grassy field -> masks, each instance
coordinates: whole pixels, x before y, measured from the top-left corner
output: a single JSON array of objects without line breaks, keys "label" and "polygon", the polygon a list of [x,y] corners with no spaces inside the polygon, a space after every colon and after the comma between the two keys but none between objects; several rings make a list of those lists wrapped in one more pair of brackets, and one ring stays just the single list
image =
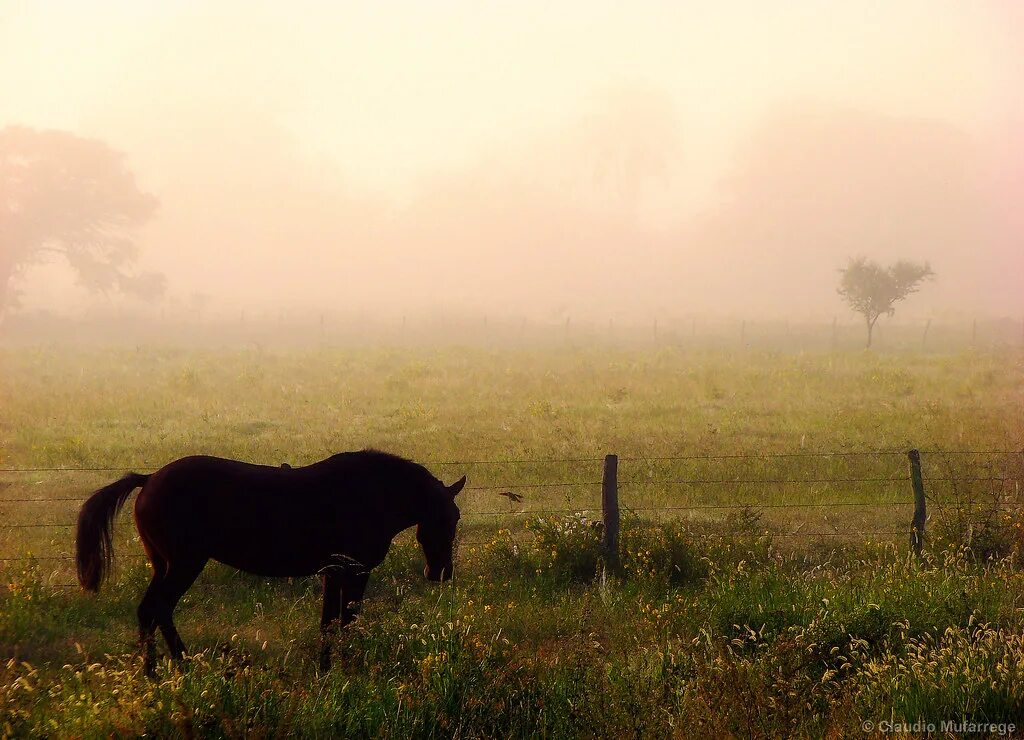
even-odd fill
[{"label": "grassy field", "polygon": [[[1024,574],[1018,570],[1024,520],[1005,504],[1017,501],[1024,443],[1024,357],[1019,352],[934,354],[704,352],[673,349],[356,349],[287,352],[24,348],[0,350],[0,468],[34,470],[0,473],[0,558],[35,558],[0,562],[0,734],[14,736],[203,735],[408,736],[862,736],[861,723],[971,721],[1024,724]],[[130,469],[145,472],[181,455],[202,452],[273,464],[313,462],[335,451],[376,446],[424,462],[446,481],[468,474],[455,582],[440,587],[422,582],[417,548],[405,535],[372,578],[362,616],[339,641],[335,671],[320,675],[315,668],[319,607],[316,581],[265,581],[211,566],[180,606],[177,625],[195,656],[182,671],[164,664],[156,681],[144,677],[134,648],[135,608],[148,574],[127,515],[118,526],[116,580],[94,598],[68,587],[76,500]],[[601,457],[618,453],[624,518],[622,572],[602,575],[591,509],[600,506]],[[932,516],[924,563],[907,557],[911,498],[905,450],[922,448]],[[525,497],[519,505],[498,494],[509,489]]]}]

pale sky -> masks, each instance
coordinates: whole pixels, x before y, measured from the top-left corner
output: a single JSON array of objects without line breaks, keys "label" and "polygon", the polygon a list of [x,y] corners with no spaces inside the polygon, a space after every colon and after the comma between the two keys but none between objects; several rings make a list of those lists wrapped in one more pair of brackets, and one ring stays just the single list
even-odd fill
[{"label": "pale sky", "polygon": [[[713,273],[718,245],[700,227],[702,217],[737,197],[729,188],[749,143],[782,110],[866,113],[866,126],[919,121],[964,134],[966,144],[947,165],[983,175],[1009,204],[1021,192],[1018,168],[996,173],[1003,151],[1021,160],[1024,14],[1016,3],[927,0],[742,2],[144,2],[0,1],[0,125],[60,128],[103,140],[126,153],[142,184],[162,201],[161,213],[140,237],[144,266],[166,272],[174,294],[208,293],[214,306],[324,304],[341,308],[440,303],[499,312],[564,303],[590,313],[722,310],[713,296],[656,295],[660,278],[694,260]],[[968,269],[971,286],[955,285],[965,266],[939,252],[932,257],[941,279],[919,306],[930,311],[978,308],[1017,315],[1024,307],[1009,283],[992,292],[988,278],[1024,277],[1019,222],[971,213],[994,230],[967,234],[987,266]],[[824,291],[747,291],[723,301],[727,309],[834,313],[834,286]],[[610,307],[574,265],[589,254],[636,273],[619,306]],[[40,270],[24,288],[26,305],[51,304],[67,293],[56,270]],[[929,254],[929,244],[865,244],[863,252],[884,259]],[[745,231],[741,239],[752,251],[769,248]],[[900,234],[900,240],[932,238],[927,230]],[[920,208],[949,208],[946,200],[921,201]],[[334,284],[324,276],[335,270],[352,273]],[[751,214],[753,201],[730,212]],[[901,194],[916,199],[912,181]],[[827,124],[822,137],[842,128]]]}]

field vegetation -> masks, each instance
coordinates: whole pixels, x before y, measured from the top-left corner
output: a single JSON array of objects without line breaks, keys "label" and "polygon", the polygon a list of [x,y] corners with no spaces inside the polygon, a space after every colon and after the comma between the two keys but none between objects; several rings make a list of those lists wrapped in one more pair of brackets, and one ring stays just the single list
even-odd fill
[{"label": "field vegetation", "polygon": [[[328,349],[301,351],[17,348],[0,351],[0,559],[0,610],[0,736],[454,736],[863,737],[862,723],[967,721],[1024,724],[1024,515],[1015,508],[1024,464],[1024,357],[1013,351],[944,354],[833,352],[688,351],[676,348]],[[371,578],[363,613],[338,641],[334,671],[317,672],[319,592],[316,580],[260,580],[212,564],[178,607],[177,624],[193,655],[182,669],[163,662],[155,679],[146,678],[135,645],[135,610],[148,570],[128,514],[118,524],[115,579],[95,598],[72,588],[72,528],[80,498],[129,469],[145,472],[179,456],[201,452],[271,464],[312,462],[334,452],[376,446],[423,462],[447,482],[468,474],[454,581],[440,586],[423,581],[415,540],[404,534]],[[623,515],[621,570],[607,572],[598,553],[601,457],[618,453]],[[908,548],[912,501],[905,451],[921,448],[931,516],[924,557],[916,562]]]}]

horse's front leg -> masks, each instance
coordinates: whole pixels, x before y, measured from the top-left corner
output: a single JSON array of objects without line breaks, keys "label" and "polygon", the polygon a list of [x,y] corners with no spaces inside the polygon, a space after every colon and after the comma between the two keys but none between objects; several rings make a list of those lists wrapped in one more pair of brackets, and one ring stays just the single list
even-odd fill
[{"label": "horse's front leg", "polygon": [[348,625],[358,613],[368,580],[369,573],[361,570],[357,572],[346,572],[342,578],[342,626]]},{"label": "horse's front leg", "polygon": [[342,581],[341,574],[331,567],[322,575],[323,591],[323,601],[321,623],[320,669],[324,671],[329,670],[331,661],[331,651],[332,637],[337,628],[338,620],[341,607],[341,599]]}]

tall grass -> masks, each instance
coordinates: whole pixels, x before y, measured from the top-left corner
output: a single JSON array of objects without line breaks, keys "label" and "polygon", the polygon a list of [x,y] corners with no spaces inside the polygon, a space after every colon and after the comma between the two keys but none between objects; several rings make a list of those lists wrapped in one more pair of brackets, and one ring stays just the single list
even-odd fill
[{"label": "tall grass", "polygon": [[[489,736],[811,737],[860,735],[863,719],[1013,721],[1022,703],[1021,518],[1001,510],[1012,490],[965,478],[1017,476],[1015,456],[925,456],[929,490],[932,534],[922,563],[909,558],[906,537],[858,537],[857,530],[908,528],[910,495],[903,455],[766,459],[766,452],[923,448],[1016,450],[1022,446],[1022,365],[1012,355],[796,355],[579,349],[542,352],[468,349],[327,351],[311,353],[41,350],[0,352],[0,467],[99,466],[149,469],[179,455],[200,451],[271,463],[303,463],[338,450],[375,445],[427,461],[446,480],[468,472],[471,485],[503,487],[465,492],[455,583],[437,587],[418,578],[422,557],[409,537],[400,538],[372,579],[363,614],[337,642],[335,671],[316,672],[318,593],[316,582],[257,579],[212,565],[181,603],[177,623],[194,656],[181,668],[163,663],[155,680],[144,678],[135,650],[134,611],[148,574],[128,518],[117,528],[117,577],[97,598],[57,586],[72,577],[64,561],[44,559],[70,552],[70,529],[3,530],[0,557],[35,554],[38,560],[0,565],[0,730],[4,736]],[[529,514],[531,510],[598,507],[601,454],[619,452],[624,507],[621,569],[605,570],[593,515]],[[39,472],[0,475],[0,499],[82,496],[118,472]],[[77,502],[0,503],[6,521],[62,523],[73,520]],[[665,480],[894,477],[895,483],[669,484]],[[691,503],[750,504],[745,509],[659,514],[646,508]],[[763,505],[836,500],[901,506],[775,509]],[[572,462],[447,465],[440,462],[595,457]],[[712,460],[652,460],[694,454],[755,456]],[[526,496],[520,505],[496,494],[509,488]],[[546,482],[581,484],[550,489],[529,487]],[[816,538],[805,533],[838,531],[844,537]]]},{"label": "tall grass", "polygon": [[[182,668],[164,664],[155,680],[147,679],[128,644],[115,645],[100,632],[127,633],[130,619],[102,602],[50,589],[29,569],[10,580],[0,614],[0,639],[32,661],[13,657],[0,671],[0,727],[9,736],[201,735],[404,736],[724,735],[761,736],[845,733],[863,719],[1012,721],[1024,698],[1024,629],[1017,604],[1024,576],[1007,563],[978,564],[952,555],[921,567],[892,545],[859,545],[836,560],[809,567],[803,558],[769,551],[724,550],[716,539],[688,536],[666,548],[664,524],[650,529],[631,523],[633,545],[671,562],[686,548],[685,562],[708,564],[685,579],[672,579],[662,568],[627,568],[624,575],[582,579],[578,566],[595,545],[576,536],[573,522],[544,521],[545,535],[519,547],[511,564],[504,535],[462,558],[456,584],[431,589],[409,578],[411,548],[398,547],[378,576],[378,594],[339,642],[337,668],[328,675],[315,672],[315,594],[281,586],[257,600],[263,615],[234,622],[230,613],[249,609],[240,587],[195,592],[188,609],[203,611],[182,622],[186,630],[213,619],[220,635],[201,631],[196,652]],[[129,610],[120,592],[113,599]],[[85,645],[106,645],[106,654]]]}]

